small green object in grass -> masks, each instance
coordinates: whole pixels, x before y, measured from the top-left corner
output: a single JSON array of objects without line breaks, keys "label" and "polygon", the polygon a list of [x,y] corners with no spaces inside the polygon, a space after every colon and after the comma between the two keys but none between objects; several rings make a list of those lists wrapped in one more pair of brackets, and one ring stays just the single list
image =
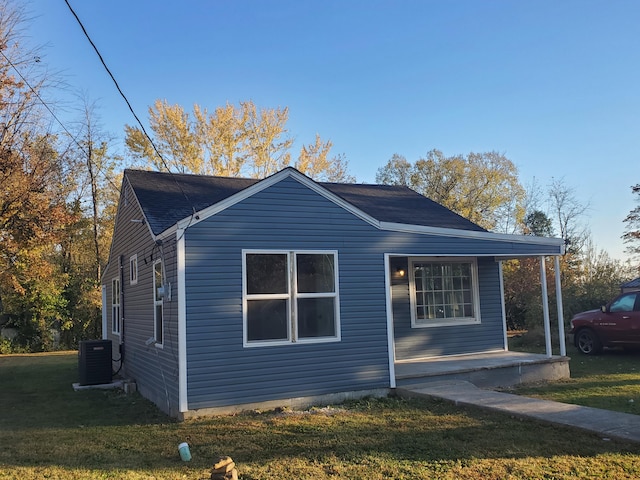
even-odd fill
[{"label": "small green object in grass", "polygon": [[191,461],[191,455],[188,443],[184,442],[179,444],[178,448],[181,459],[181,460],[186,462]]}]

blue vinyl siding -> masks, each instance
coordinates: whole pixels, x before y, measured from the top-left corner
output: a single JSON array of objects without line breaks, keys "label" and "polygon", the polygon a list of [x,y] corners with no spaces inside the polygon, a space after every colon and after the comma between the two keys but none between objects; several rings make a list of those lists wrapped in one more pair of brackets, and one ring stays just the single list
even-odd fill
[{"label": "blue vinyl siding", "polygon": [[[146,224],[130,221],[144,218],[133,193],[125,181],[120,199],[109,263],[103,275],[103,282],[107,287],[107,298],[110,303],[111,295],[111,279],[119,275],[119,256],[123,257],[123,277],[121,288],[125,299],[121,307],[124,317],[121,337],[111,334],[111,308],[107,312],[108,337],[113,341],[113,359],[119,358],[119,342],[124,342],[124,364],[120,373],[123,377],[136,381],[139,391],[166,412],[176,414],[178,410],[178,395],[177,296],[175,236],[163,242],[162,247],[155,243]],[[164,302],[164,348],[157,348],[153,345],[145,345],[146,340],[154,335],[153,276],[153,262],[159,258],[163,260],[167,278],[172,285],[172,300]],[[129,258],[136,253],[138,258],[138,284],[130,285],[130,269]],[[114,371],[121,364],[114,362]]]},{"label": "blue vinyl siding", "polygon": [[[119,205],[109,263],[102,278],[108,301],[111,297],[111,279],[120,276],[119,257],[123,260],[122,279],[124,324],[122,337],[111,335],[111,307],[107,306],[108,337],[114,340],[114,359],[118,354],[118,342],[124,341],[125,361],[122,374],[137,382],[140,393],[171,414],[178,414],[180,358],[186,357],[187,408],[191,410],[345,392],[383,389],[390,386],[385,275],[385,255],[389,255],[395,360],[503,349],[503,326],[497,257],[547,255],[552,247],[499,237],[490,238],[461,237],[381,230],[317,192],[294,176],[283,176],[270,186],[209,217],[204,209],[201,220],[194,217],[184,232],[185,292],[178,291],[176,234],[165,231],[157,243],[147,224],[139,222],[144,216],[126,179]],[[339,277],[340,341],[297,344],[243,347],[242,274],[242,250],[317,251],[336,251]],[[441,256],[477,257],[481,320],[480,324],[426,328],[411,328],[408,276],[399,279],[393,273],[399,265],[408,271],[408,256],[432,257]],[[164,348],[144,344],[154,333],[153,262],[161,257],[167,282],[171,284],[171,299],[164,302]],[[186,312],[186,349],[178,351],[178,298],[182,293]],[[129,258],[135,254],[138,261],[138,283],[129,284]]]},{"label": "blue vinyl siding", "polygon": [[[389,383],[386,325],[384,273],[384,255],[365,242],[377,230],[293,180],[286,180],[186,230],[186,254],[188,402],[191,409],[358,390],[385,388]],[[297,344],[243,348],[242,285],[242,249],[317,250],[338,250],[341,341],[315,344]]]},{"label": "blue vinyl siding", "polygon": [[[393,232],[379,230],[291,178],[286,179],[189,228],[186,232],[187,371],[189,408],[194,409],[339,392],[389,387],[386,322],[384,254],[392,252],[428,255],[473,255],[499,251],[514,253],[520,246],[509,243],[496,246],[496,242]],[[243,348],[242,283],[242,249],[309,250],[338,250],[341,338],[339,342]],[[503,339],[498,269],[498,264],[491,258],[479,260],[480,301],[482,312],[482,324],[469,326],[411,329],[408,285],[392,285],[397,358],[466,353],[501,348]]]},{"label": "blue vinyl siding", "polygon": [[[462,354],[495,350],[504,348],[503,341],[503,327],[498,264],[491,258],[479,258],[478,263],[478,279],[480,299],[481,323],[468,325],[457,325],[426,328],[411,328],[411,318],[408,275],[392,282],[392,303],[394,322],[395,356],[397,360],[404,360],[437,356]],[[392,272],[396,265],[403,265],[406,270],[406,259],[397,258],[392,260]]]}]

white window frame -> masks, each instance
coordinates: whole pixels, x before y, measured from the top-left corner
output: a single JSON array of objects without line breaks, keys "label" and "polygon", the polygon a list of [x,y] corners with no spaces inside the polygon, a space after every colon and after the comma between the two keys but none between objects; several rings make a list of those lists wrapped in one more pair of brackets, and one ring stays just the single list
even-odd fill
[{"label": "white window frame", "polygon": [[[153,303],[154,320],[153,327],[153,337],[155,341],[155,346],[162,347],[164,343],[164,298],[165,294],[159,295],[157,289],[162,287],[166,288],[164,280],[165,276],[164,265],[161,259],[155,261],[152,266]],[[160,285],[157,285],[156,280],[156,265],[160,265],[161,270],[160,273],[161,277],[160,281]],[[158,320],[157,309],[158,305],[161,309],[161,318]],[[158,339],[157,333],[159,330],[162,338]],[[158,327],[158,321],[162,322]]]},{"label": "white window frame", "polygon": [[137,254],[135,254],[130,257],[129,265],[130,267],[129,275],[130,285],[136,285],[138,282],[138,263]]},{"label": "white window frame", "polygon": [[[480,309],[477,259],[473,257],[409,257],[408,261],[409,265],[409,284],[410,296],[411,324],[412,328],[427,328],[447,326],[479,324],[481,321],[481,314]],[[430,319],[428,320],[417,318],[417,299],[415,283],[415,265],[426,263],[459,263],[470,264],[471,269],[471,283],[473,311],[474,317],[459,317]]]},{"label": "white window frame", "polygon": [[[300,344],[337,342],[341,340],[338,251],[334,250],[242,250],[242,290],[243,312],[243,347],[252,347]],[[247,270],[246,257],[251,254],[278,255],[287,255],[287,277],[288,292],[280,294],[247,294]],[[287,299],[287,339],[269,340],[248,340],[248,300],[266,300],[269,299]],[[334,298],[335,335],[327,337],[298,338],[297,311],[297,300],[305,298]],[[305,254],[333,255],[334,273],[334,292],[298,293],[296,256]]]},{"label": "white window frame", "polygon": [[111,286],[111,328],[112,334],[120,335],[121,331],[121,305],[120,301],[121,293],[121,289],[120,278],[116,277],[112,279]]}]

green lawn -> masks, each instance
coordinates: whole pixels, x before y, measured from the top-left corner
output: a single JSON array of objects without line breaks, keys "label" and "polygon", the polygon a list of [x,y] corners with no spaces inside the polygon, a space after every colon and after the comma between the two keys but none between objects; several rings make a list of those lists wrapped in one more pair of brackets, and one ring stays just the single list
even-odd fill
[{"label": "green lawn", "polygon": [[581,354],[573,345],[567,345],[567,355],[571,357],[570,365],[571,379],[557,382],[516,388],[510,391],[523,395],[588,406],[635,414],[640,414],[640,351],[608,350],[599,355],[591,356]]},{"label": "green lawn", "polygon": [[[208,470],[218,455],[229,455],[236,461],[241,479],[567,479],[571,478],[608,479],[640,478],[640,445],[615,441],[606,441],[594,435],[476,410],[460,408],[444,402],[400,399],[367,400],[302,412],[275,411],[175,422],[138,395],[125,395],[120,391],[73,391],[70,384],[77,380],[77,354],[67,353],[23,356],[0,356],[0,479],[200,479],[209,478]],[[180,462],[176,446],[183,441],[189,442],[193,456],[191,463]]]}]

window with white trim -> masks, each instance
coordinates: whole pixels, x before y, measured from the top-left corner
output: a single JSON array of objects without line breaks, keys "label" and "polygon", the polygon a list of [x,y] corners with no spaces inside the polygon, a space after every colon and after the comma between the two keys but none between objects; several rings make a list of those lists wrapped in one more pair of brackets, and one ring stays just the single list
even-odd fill
[{"label": "window with white trim", "polygon": [[121,330],[120,328],[121,324],[120,293],[120,278],[113,278],[112,281],[111,302],[112,318],[112,333],[119,335]]},{"label": "window with white trim", "polygon": [[137,254],[134,254],[134,255],[130,257],[130,285],[134,285],[138,283],[138,267]]},{"label": "window with white trim", "polygon": [[301,342],[338,341],[340,337],[337,251],[243,251],[243,299],[244,337],[246,346],[283,344]]},{"label": "window with white trim", "polygon": [[153,265],[154,316],[154,339],[157,344],[163,344],[163,299],[165,295],[165,288],[163,280],[163,265],[161,260],[157,260]]},{"label": "window with white trim", "polygon": [[426,327],[480,323],[479,295],[477,277],[477,264],[475,259],[469,258],[410,258],[410,290],[412,327]]}]

